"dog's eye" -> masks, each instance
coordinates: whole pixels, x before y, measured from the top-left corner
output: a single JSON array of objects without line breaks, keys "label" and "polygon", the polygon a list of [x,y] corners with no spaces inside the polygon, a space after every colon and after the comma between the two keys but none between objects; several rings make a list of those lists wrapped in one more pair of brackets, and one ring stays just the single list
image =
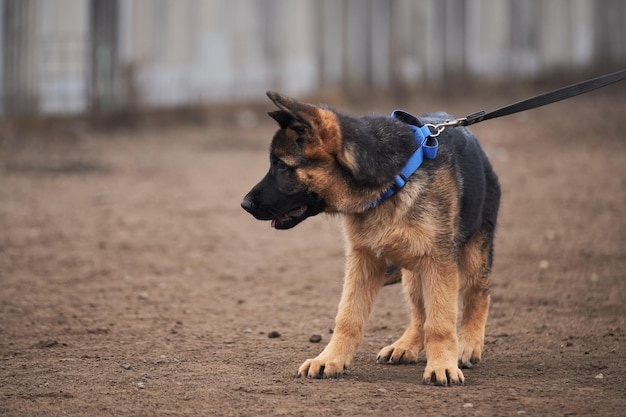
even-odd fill
[{"label": "dog's eye", "polygon": [[277,170],[282,172],[286,171],[289,167],[281,160],[277,160],[276,165]]},{"label": "dog's eye", "polygon": [[296,133],[299,137],[301,137],[305,136],[306,132],[306,130],[304,126],[298,125],[293,125],[292,128]]}]

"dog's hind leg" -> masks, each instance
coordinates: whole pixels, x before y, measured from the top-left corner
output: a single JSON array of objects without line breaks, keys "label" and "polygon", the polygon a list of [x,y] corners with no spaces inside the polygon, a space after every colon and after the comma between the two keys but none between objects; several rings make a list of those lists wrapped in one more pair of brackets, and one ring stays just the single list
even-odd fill
[{"label": "dog's hind leg", "polygon": [[411,308],[410,319],[410,323],[402,336],[392,344],[382,349],[377,356],[377,363],[404,364],[416,362],[419,354],[423,348],[423,328],[425,316],[420,279],[415,273],[407,270],[402,270],[402,281],[403,289],[410,303]]},{"label": "dog's hind leg", "polygon": [[488,286],[488,278],[490,270],[490,257],[492,242],[484,233],[475,235],[461,250],[459,259],[461,276],[461,295],[463,304],[461,325],[459,335],[459,365],[464,368],[469,368],[480,361],[484,343],[485,326],[490,304],[490,298]]}]

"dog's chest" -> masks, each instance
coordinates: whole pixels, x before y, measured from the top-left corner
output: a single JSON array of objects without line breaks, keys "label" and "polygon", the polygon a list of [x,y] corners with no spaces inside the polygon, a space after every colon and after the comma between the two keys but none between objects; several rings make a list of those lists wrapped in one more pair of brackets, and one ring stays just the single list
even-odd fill
[{"label": "dog's chest", "polygon": [[347,218],[345,224],[347,241],[351,247],[368,249],[378,258],[384,259],[392,262],[398,266],[409,267],[416,259],[429,253],[433,245],[436,230],[424,224],[406,221],[394,221],[369,217],[362,217],[358,218]]}]

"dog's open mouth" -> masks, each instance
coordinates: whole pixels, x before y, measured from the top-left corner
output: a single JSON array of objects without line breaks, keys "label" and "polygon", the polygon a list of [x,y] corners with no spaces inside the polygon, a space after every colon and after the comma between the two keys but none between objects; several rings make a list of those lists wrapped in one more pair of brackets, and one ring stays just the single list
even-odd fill
[{"label": "dog's open mouth", "polygon": [[307,192],[289,195],[281,193],[271,189],[267,191],[267,195],[263,194],[263,187],[265,183],[261,182],[249,193],[244,198],[242,202],[242,208],[254,216],[257,220],[271,221],[271,227],[276,229],[283,230],[292,228],[300,223],[309,217],[314,216],[324,211],[325,207],[325,202],[321,199],[315,193]]},{"label": "dog's open mouth", "polygon": [[307,205],[301,205],[296,208],[271,220],[271,227],[277,229],[288,229],[295,226],[303,220],[308,216],[307,212],[309,208]]}]

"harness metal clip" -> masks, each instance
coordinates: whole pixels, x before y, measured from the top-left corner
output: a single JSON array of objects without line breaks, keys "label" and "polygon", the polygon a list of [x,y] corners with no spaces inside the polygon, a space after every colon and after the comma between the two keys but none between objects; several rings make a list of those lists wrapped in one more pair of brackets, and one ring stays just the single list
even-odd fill
[{"label": "harness metal clip", "polygon": [[434,138],[439,136],[442,133],[449,127],[457,127],[467,120],[467,118],[458,118],[460,119],[449,120],[436,124],[425,124],[428,128],[435,132],[429,136]]}]

